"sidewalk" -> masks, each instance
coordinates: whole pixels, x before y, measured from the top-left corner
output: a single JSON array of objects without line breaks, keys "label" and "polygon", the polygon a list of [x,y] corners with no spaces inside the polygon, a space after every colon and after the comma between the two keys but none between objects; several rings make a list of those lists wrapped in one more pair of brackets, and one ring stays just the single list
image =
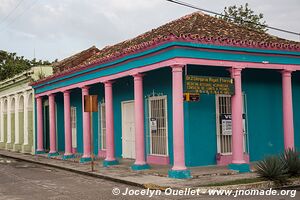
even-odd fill
[{"label": "sidewalk", "polygon": [[157,189],[163,189],[168,187],[177,188],[197,188],[206,185],[228,181],[252,178],[256,177],[256,173],[246,173],[240,174],[234,171],[229,170],[223,166],[192,167],[191,169],[192,179],[172,179],[167,177],[169,166],[165,166],[151,165],[151,170],[137,171],[130,170],[130,166],[133,164],[133,160],[121,160],[119,165],[113,166],[106,168],[102,166],[102,160],[98,158],[95,162],[94,172],[91,172],[91,168],[90,163],[80,164],[78,160],[80,158],[69,160],[61,160],[61,156],[50,158],[48,158],[46,154],[42,155],[37,155],[23,154],[4,150],[0,150],[0,155],[2,156],[39,164],[50,166],[82,174],[96,177],[139,187]]}]

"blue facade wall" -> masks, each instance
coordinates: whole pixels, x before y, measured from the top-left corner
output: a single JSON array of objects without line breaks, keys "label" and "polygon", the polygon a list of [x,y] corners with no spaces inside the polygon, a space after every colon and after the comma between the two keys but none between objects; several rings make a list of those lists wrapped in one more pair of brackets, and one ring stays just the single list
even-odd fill
[{"label": "blue facade wall", "polygon": [[[256,161],[261,159],[268,155],[281,153],[284,149],[283,140],[282,111],[282,97],[281,72],[274,70],[265,70],[245,69],[242,73],[242,87],[246,97],[246,105],[247,111],[249,147],[250,161]],[[199,102],[185,102],[184,107],[185,129],[185,144],[186,166],[195,166],[216,165],[217,144],[216,123],[216,114],[215,95],[209,95],[201,94]],[[146,97],[153,94],[167,95],[168,117],[168,148],[171,165],[173,161],[172,96],[172,75],[171,68],[167,67],[157,70],[147,72],[143,79],[145,103],[145,138],[148,138],[148,123]],[[115,143],[115,153],[118,158],[122,158],[122,124],[121,101],[134,100],[134,86],[133,77],[120,78],[113,84]],[[300,149],[300,103],[300,73],[296,71],[293,75],[293,96],[295,136],[295,142],[296,148]],[[81,89],[74,89],[71,93],[71,106],[77,107],[77,149],[78,153],[83,153],[83,139]],[[58,93],[55,98],[57,106],[57,131],[58,151],[64,151],[64,126],[63,93]],[[198,66],[189,65],[187,70],[184,74],[204,76],[230,76],[229,72],[223,68]],[[99,143],[98,130],[98,113],[93,113],[93,122],[94,154],[98,154]],[[98,95],[98,101],[103,103],[104,95],[104,89],[103,84],[95,84],[90,89],[90,94],[94,94]],[[145,140],[148,153],[149,151],[149,140]]]},{"label": "blue facade wall", "polygon": [[284,150],[283,135],[282,101],[281,72],[273,70],[261,70],[245,69],[242,74],[242,86],[247,98],[248,133],[249,139],[250,161],[254,161],[262,159],[268,155],[280,153]]},{"label": "blue facade wall", "polygon": [[65,147],[64,127],[64,108],[63,97],[63,93],[57,93],[55,97],[56,107],[56,112],[57,112],[56,116],[56,120],[57,126],[56,124],[57,130],[57,134],[56,132],[57,138],[57,150],[60,151],[64,151]]},{"label": "blue facade wall", "polygon": [[[216,163],[217,146],[216,121],[216,112],[215,95],[200,94],[200,101],[196,102],[185,102],[185,137],[186,143],[185,147],[186,151],[186,162],[187,166],[194,166],[215,165]],[[230,76],[229,72],[224,69],[212,67],[203,67],[189,65],[187,72],[188,75],[209,76]]]},{"label": "blue facade wall", "polygon": [[[150,71],[152,72],[147,72],[145,77],[144,78],[144,95],[145,97],[153,94],[153,91],[155,94],[166,95],[167,97],[167,108],[168,114],[167,112],[168,126],[168,151],[171,165],[173,162],[173,134],[172,107],[172,71],[170,67],[166,67],[158,70]],[[145,116],[145,129],[149,129],[149,125],[148,124],[149,122],[147,116]],[[147,140],[147,151],[149,152],[150,147],[149,142],[149,140]],[[145,104],[145,115],[148,115],[148,109]],[[145,130],[145,134],[149,134],[149,130]],[[148,136],[150,135],[146,135],[146,139]]]},{"label": "blue facade wall", "polygon": [[78,88],[71,91],[70,95],[71,106],[76,107],[77,127],[77,152],[79,153],[83,153],[83,135],[82,118],[82,96],[81,89]]},{"label": "blue facade wall", "polygon": [[294,136],[295,142],[295,146],[297,150],[300,150],[300,72],[294,72],[292,77],[293,87],[293,104],[294,122],[294,132],[295,138]]}]

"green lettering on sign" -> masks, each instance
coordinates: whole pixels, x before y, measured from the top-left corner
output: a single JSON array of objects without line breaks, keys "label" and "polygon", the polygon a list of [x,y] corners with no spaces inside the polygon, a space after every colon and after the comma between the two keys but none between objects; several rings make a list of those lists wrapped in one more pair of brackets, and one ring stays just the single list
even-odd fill
[{"label": "green lettering on sign", "polygon": [[213,94],[214,94],[234,95],[234,82],[232,78],[226,77],[210,77],[204,76],[186,75],[185,80],[185,91],[188,92],[192,93]]}]

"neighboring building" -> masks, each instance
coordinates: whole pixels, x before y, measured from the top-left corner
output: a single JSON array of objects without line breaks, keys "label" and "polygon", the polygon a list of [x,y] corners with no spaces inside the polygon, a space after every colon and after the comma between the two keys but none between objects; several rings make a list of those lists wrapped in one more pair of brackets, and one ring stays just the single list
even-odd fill
[{"label": "neighboring building", "polygon": [[17,151],[25,153],[34,153],[34,122],[35,116],[33,111],[34,105],[34,91],[29,84],[33,81],[37,81],[38,79],[43,78],[51,74],[52,74],[52,66],[37,66],[30,69],[13,77],[0,82],[0,148],[10,150]]},{"label": "neighboring building", "polygon": [[[102,49],[91,58],[67,71],[63,71],[45,79],[32,83],[36,94],[37,122],[37,153],[49,152],[49,156],[56,156],[60,153],[65,159],[73,157],[75,153],[82,154],[81,162],[91,161],[91,130],[94,138],[93,151],[100,157],[105,157],[104,166],[119,164],[117,159],[126,158],[135,160],[132,170],[148,169],[149,164],[163,164],[172,166],[168,176],[176,178],[186,178],[191,175],[186,166],[225,165],[242,172],[249,170],[248,162],[260,160],[266,155],[280,153],[286,148],[300,147],[300,123],[292,123],[300,121],[300,43],[279,38],[266,33],[249,30],[213,17],[197,12],[166,24],[130,40]],[[230,95],[208,95],[201,92],[199,101],[191,102],[183,102],[183,94],[185,90],[185,75],[220,77],[234,78],[234,92]],[[89,94],[98,95],[98,113],[92,113],[92,120],[89,113],[83,111],[83,96]]]}]

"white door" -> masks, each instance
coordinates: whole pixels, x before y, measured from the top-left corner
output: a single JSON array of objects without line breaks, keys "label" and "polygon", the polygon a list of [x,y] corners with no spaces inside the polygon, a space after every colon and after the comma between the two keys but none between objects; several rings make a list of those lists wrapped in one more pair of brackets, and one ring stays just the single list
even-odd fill
[{"label": "white door", "polygon": [[134,159],[135,157],[135,126],[134,117],[135,119],[134,112],[134,101],[124,101],[126,102],[122,102],[122,157],[125,158],[130,158]]},{"label": "white door", "polygon": [[72,136],[72,148],[75,148],[76,150],[77,146],[77,122],[76,107],[71,107],[71,120]]}]

